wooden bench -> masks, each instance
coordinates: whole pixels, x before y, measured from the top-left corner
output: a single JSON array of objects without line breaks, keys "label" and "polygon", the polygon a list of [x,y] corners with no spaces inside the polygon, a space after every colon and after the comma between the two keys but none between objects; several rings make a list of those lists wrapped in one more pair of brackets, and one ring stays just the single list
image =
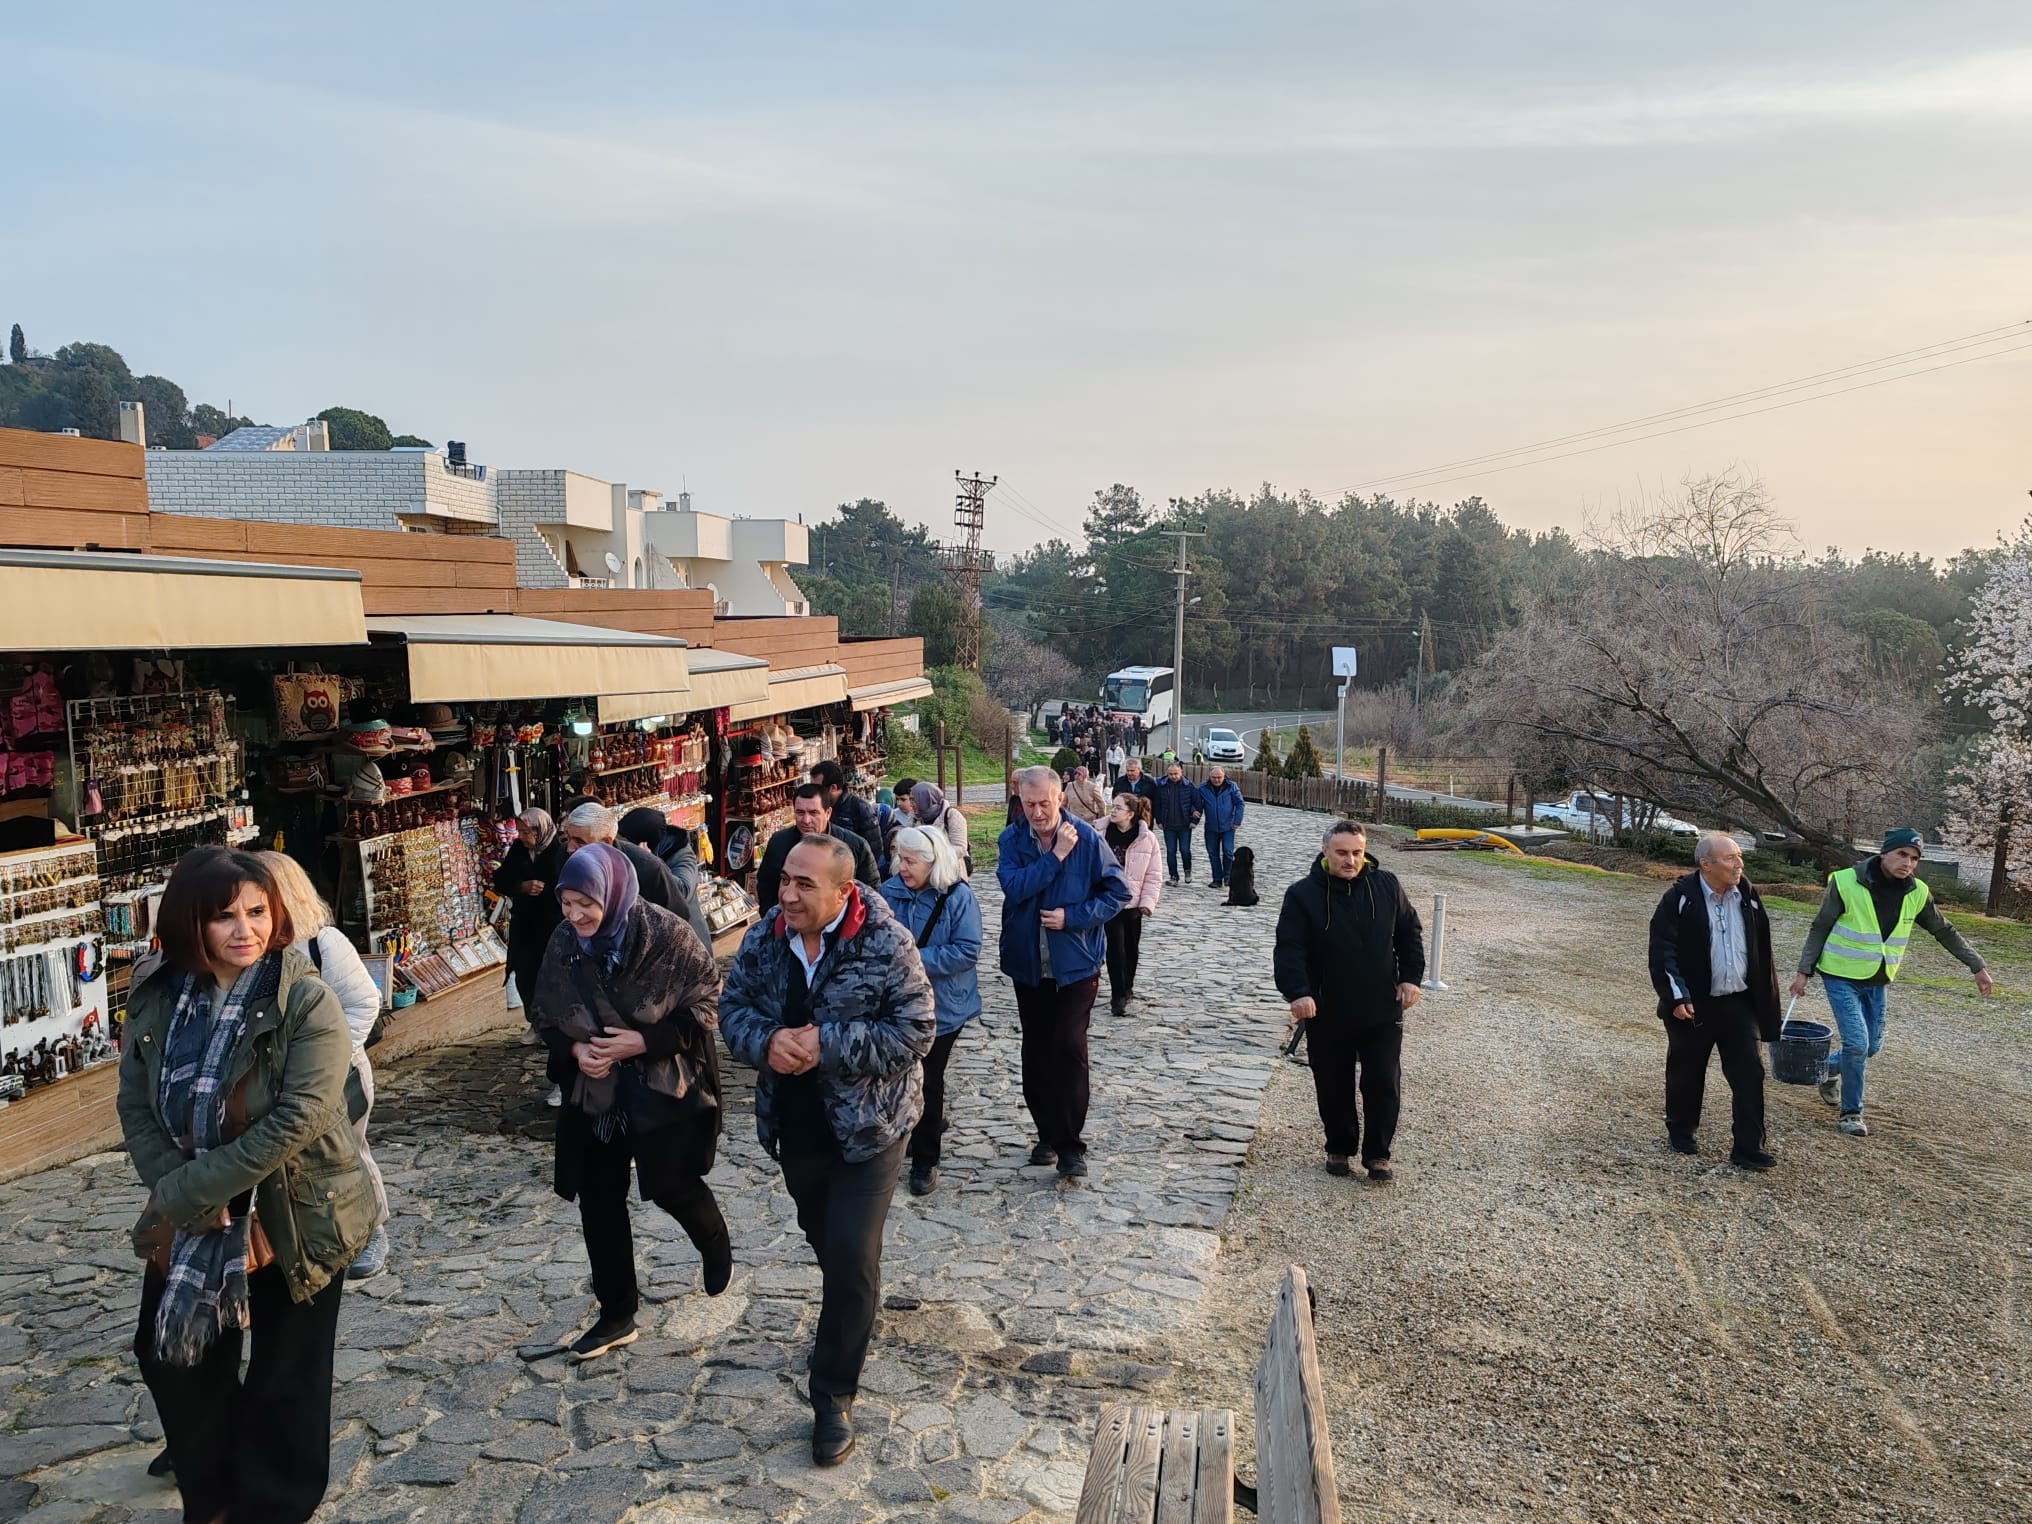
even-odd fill
[{"label": "wooden bench", "polygon": [[1314,1334],[1311,1296],[1304,1270],[1294,1265],[1286,1272],[1255,1377],[1255,1422],[1259,1483],[1252,1489],[1236,1481],[1233,1463],[1233,1413],[1229,1410],[1168,1410],[1145,1405],[1109,1404],[1101,1413],[1075,1517],[1077,1524],[1231,1524],[1237,1502],[1271,1524],[1340,1524],[1341,1519]]}]

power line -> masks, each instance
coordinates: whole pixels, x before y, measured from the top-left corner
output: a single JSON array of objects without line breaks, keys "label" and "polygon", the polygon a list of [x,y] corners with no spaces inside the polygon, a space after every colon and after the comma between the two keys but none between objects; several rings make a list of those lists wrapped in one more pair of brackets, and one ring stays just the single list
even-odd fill
[{"label": "power line", "polygon": [[1776,384],[1606,426],[1557,437],[1534,444],[1451,461],[1421,470],[1383,475],[1345,490],[1355,491],[1412,476],[1473,465],[1631,429],[1745,401],[1756,400],[1860,372],[1868,372],[1919,357],[1928,357],[1995,342],[2000,335],[2023,332],[2027,323],[2017,322],[1975,333]]},{"label": "power line", "polygon": [[[2032,349],[2032,342],[2028,342],[1898,374],[1743,411],[1702,419],[1673,428],[1657,430],[1578,449],[1493,466],[1479,471],[1427,477],[1423,480],[1402,482],[1396,490],[1411,491],[1494,475],[1528,466],[1549,463],[1653,439],[1666,437],[1730,421],[1736,421],[1899,381]],[[1347,494],[1361,491],[1360,486],[1346,489]]]}]

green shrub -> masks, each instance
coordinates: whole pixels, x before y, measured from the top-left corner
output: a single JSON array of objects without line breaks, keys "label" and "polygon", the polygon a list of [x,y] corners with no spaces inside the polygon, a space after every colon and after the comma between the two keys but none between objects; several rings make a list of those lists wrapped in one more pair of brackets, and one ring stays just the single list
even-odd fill
[{"label": "green shrub", "polygon": [[1284,776],[1289,780],[1323,777],[1322,759],[1312,740],[1309,726],[1300,725],[1290,754],[1284,764]]},{"label": "green shrub", "polygon": [[1428,803],[1413,803],[1407,811],[1407,823],[1414,829],[1461,829],[1488,830],[1500,828],[1504,823],[1498,812],[1475,809],[1469,807]]},{"label": "green shrub", "polygon": [[1068,774],[1075,768],[1083,764],[1079,754],[1070,748],[1061,747],[1054,753],[1049,764],[1053,770],[1062,774]]}]

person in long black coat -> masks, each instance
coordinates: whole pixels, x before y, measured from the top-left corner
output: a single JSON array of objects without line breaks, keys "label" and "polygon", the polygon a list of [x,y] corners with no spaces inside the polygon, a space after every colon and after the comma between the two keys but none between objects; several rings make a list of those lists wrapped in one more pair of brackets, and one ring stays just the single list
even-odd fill
[{"label": "person in long black coat", "polygon": [[1769,919],[1762,898],[1744,876],[1741,847],[1725,833],[1709,832],[1696,845],[1697,870],[1676,881],[1663,895],[1649,927],[1649,968],[1667,1038],[1665,1119],[1670,1145],[1681,1153],[1695,1154],[1709,1056],[1719,1049],[1723,1071],[1732,1092],[1733,1130],[1732,1164],[1752,1170],[1769,1169],[1776,1161],[1765,1148],[1764,1071],[1758,1042],[1778,1040],[1782,1023]]},{"label": "person in long black coat", "polygon": [[555,886],[568,851],[549,813],[532,807],[517,817],[517,839],[492,877],[492,887],[509,901],[511,912],[508,936],[508,968],[527,1021],[531,1019],[531,1003],[537,975],[552,934],[562,918]]}]

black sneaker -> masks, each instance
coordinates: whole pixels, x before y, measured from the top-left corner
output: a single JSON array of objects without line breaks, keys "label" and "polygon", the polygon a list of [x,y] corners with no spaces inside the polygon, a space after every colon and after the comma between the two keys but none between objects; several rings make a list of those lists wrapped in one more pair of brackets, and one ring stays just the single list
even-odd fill
[{"label": "black sneaker", "polygon": [[169,1451],[166,1447],[152,1459],[147,1468],[147,1476],[159,1479],[174,1477],[174,1464]]},{"label": "black sneaker", "polygon": [[603,1317],[585,1334],[569,1346],[570,1357],[575,1362],[588,1361],[616,1348],[633,1343],[639,1336],[633,1316],[612,1318]]},{"label": "black sneaker", "polygon": [[1178,887],[1181,881],[1176,875],[1169,877],[1169,885],[1172,887]]},{"label": "black sneaker", "polygon": [[1668,1141],[1671,1148],[1680,1154],[1693,1155],[1698,1153],[1697,1142],[1691,1133],[1673,1131],[1668,1134]]},{"label": "black sneaker", "polygon": [[1048,1166],[1054,1164],[1058,1158],[1057,1151],[1049,1145],[1039,1141],[1030,1151],[1029,1162],[1034,1166]]},{"label": "black sneaker", "polygon": [[851,1422],[851,1404],[830,1404],[815,1406],[812,1439],[812,1458],[815,1465],[822,1467],[836,1466],[845,1460],[855,1447],[855,1437]]},{"label": "black sneaker", "polygon": [[1737,1167],[1758,1172],[1771,1170],[1777,1162],[1772,1154],[1761,1149],[1739,1149],[1732,1150],[1728,1161]]},{"label": "black sneaker", "polygon": [[718,1296],[726,1290],[732,1279],[733,1261],[730,1236],[723,1230],[702,1253],[702,1278],[703,1288],[709,1296]]},{"label": "black sneaker", "polygon": [[1061,1179],[1081,1179],[1086,1177],[1088,1170],[1084,1152],[1066,1155],[1059,1160],[1057,1170]]},{"label": "black sneaker", "polygon": [[938,1167],[934,1165],[917,1166],[913,1165],[909,1174],[908,1187],[911,1194],[921,1196],[930,1194],[937,1188],[939,1177]]},{"label": "black sneaker", "polygon": [[1391,1163],[1387,1158],[1365,1161],[1365,1167],[1370,1180],[1381,1183],[1388,1183],[1393,1177]]},{"label": "black sneaker", "polygon": [[1352,1172],[1348,1155],[1329,1152],[1326,1157],[1326,1172],[1337,1177],[1347,1177]]}]

